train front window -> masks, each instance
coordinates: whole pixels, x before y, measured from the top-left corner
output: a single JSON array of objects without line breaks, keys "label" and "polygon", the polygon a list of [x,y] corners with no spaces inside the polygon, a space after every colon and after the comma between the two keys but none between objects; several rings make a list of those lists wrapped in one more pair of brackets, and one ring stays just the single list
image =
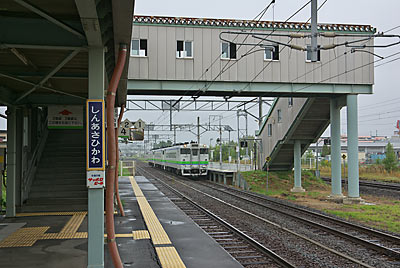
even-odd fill
[{"label": "train front window", "polygon": [[200,154],[208,154],[208,148],[201,148],[200,150]]},{"label": "train front window", "polygon": [[188,148],[181,148],[180,150],[180,154],[190,154],[190,149]]},{"label": "train front window", "polygon": [[192,149],[192,155],[196,155],[194,156],[198,155],[199,151],[198,149]]}]

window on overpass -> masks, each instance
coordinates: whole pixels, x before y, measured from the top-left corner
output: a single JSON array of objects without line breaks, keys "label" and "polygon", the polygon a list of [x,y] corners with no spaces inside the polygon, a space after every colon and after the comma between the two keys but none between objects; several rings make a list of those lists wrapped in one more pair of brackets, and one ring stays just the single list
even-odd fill
[{"label": "window on overpass", "polygon": [[179,58],[192,58],[193,56],[193,48],[192,41],[182,41],[178,40],[177,43],[177,48],[176,57]]},{"label": "window on overpass", "polygon": [[282,113],[281,109],[278,109],[277,112],[277,119],[278,123],[282,122]]},{"label": "window on overpass", "polygon": [[264,60],[270,60],[279,61],[279,47],[280,46],[276,45],[272,47],[274,48],[273,49],[270,47],[266,47],[264,53]]},{"label": "window on overpass", "polygon": [[268,136],[272,136],[272,124],[268,124],[268,125],[267,128],[268,126],[267,132],[268,130]]},{"label": "window on overpass", "polygon": [[293,105],[293,97],[289,97],[288,100],[288,107],[292,107]]},{"label": "window on overpass", "polygon": [[131,56],[147,57],[147,39],[134,39],[132,40],[131,49]]},{"label": "window on overpass", "polygon": [[221,45],[221,58],[224,59],[236,59],[236,44],[228,42],[222,42]]}]

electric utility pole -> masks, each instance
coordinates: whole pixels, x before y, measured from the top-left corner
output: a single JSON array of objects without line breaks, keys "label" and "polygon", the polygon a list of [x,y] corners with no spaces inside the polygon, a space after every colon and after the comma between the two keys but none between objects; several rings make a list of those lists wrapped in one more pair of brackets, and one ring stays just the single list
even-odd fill
[{"label": "electric utility pole", "polygon": [[311,40],[311,61],[313,62],[315,62],[319,59],[317,58],[318,52],[317,35],[318,31],[317,18],[317,0],[312,0],[311,3],[311,35],[312,33]]}]

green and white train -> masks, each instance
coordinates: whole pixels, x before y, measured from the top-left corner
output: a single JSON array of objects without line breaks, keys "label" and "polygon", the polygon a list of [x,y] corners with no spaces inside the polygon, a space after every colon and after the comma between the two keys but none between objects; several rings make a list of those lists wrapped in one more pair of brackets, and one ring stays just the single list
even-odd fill
[{"label": "green and white train", "polygon": [[160,168],[165,170],[170,171],[183,176],[194,177],[206,176],[208,171],[208,167],[209,159],[208,149],[207,145],[200,145],[196,143],[191,142],[191,143],[178,144],[168,147],[157,149],[151,150],[147,158],[149,165]]}]

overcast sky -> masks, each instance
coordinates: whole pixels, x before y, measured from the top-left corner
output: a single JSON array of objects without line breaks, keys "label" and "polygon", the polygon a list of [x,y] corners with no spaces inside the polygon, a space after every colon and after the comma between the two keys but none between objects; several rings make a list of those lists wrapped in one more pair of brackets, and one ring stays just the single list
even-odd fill
[{"label": "overcast sky", "polygon": [[[400,59],[391,63],[377,67],[375,71],[375,77],[374,94],[366,96],[359,95],[359,135],[377,134],[391,136],[395,128],[396,120],[400,118],[400,111],[397,104],[400,98],[398,78],[400,74]],[[272,0],[254,0],[250,1],[222,0],[217,1],[213,0],[192,1],[174,0],[163,1],[135,0],[135,15],[141,15],[221,18],[244,19],[252,19]],[[378,31],[385,31],[400,25],[399,13],[400,7],[400,0],[383,0],[379,1],[365,0],[328,0],[318,13],[318,20],[322,23],[369,24],[376,27]],[[308,0],[276,0],[276,4],[264,15],[263,20],[269,20],[284,21],[298,9],[305,4]],[[140,118],[147,122],[155,122],[159,124],[168,124],[170,115],[157,112],[130,112],[126,115],[131,121]],[[196,117],[201,116],[201,122],[208,122],[209,113],[203,112],[201,113],[179,113],[174,115],[174,122],[179,123],[196,123]],[[310,5],[290,21],[306,21],[310,16]],[[229,124],[236,130],[236,116],[232,113],[223,113],[225,124]],[[400,51],[400,46],[388,49],[376,49],[375,52],[381,56],[386,56]],[[207,133],[202,136],[202,143],[209,143],[210,138],[216,139],[219,133]],[[191,134],[179,133],[178,141],[194,140],[195,136]],[[258,125],[255,121],[249,116],[249,134],[253,134]],[[342,109],[342,134],[346,133],[345,109]],[[5,128],[5,120],[0,117],[0,130]],[[400,34],[400,27],[390,32],[392,34]],[[319,5],[325,1],[318,0]],[[395,60],[398,56],[390,58]],[[4,114],[3,107],[0,112]],[[257,115],[257,110],[252,111]],[[236,138],[236,133],[231,135]]]}]

